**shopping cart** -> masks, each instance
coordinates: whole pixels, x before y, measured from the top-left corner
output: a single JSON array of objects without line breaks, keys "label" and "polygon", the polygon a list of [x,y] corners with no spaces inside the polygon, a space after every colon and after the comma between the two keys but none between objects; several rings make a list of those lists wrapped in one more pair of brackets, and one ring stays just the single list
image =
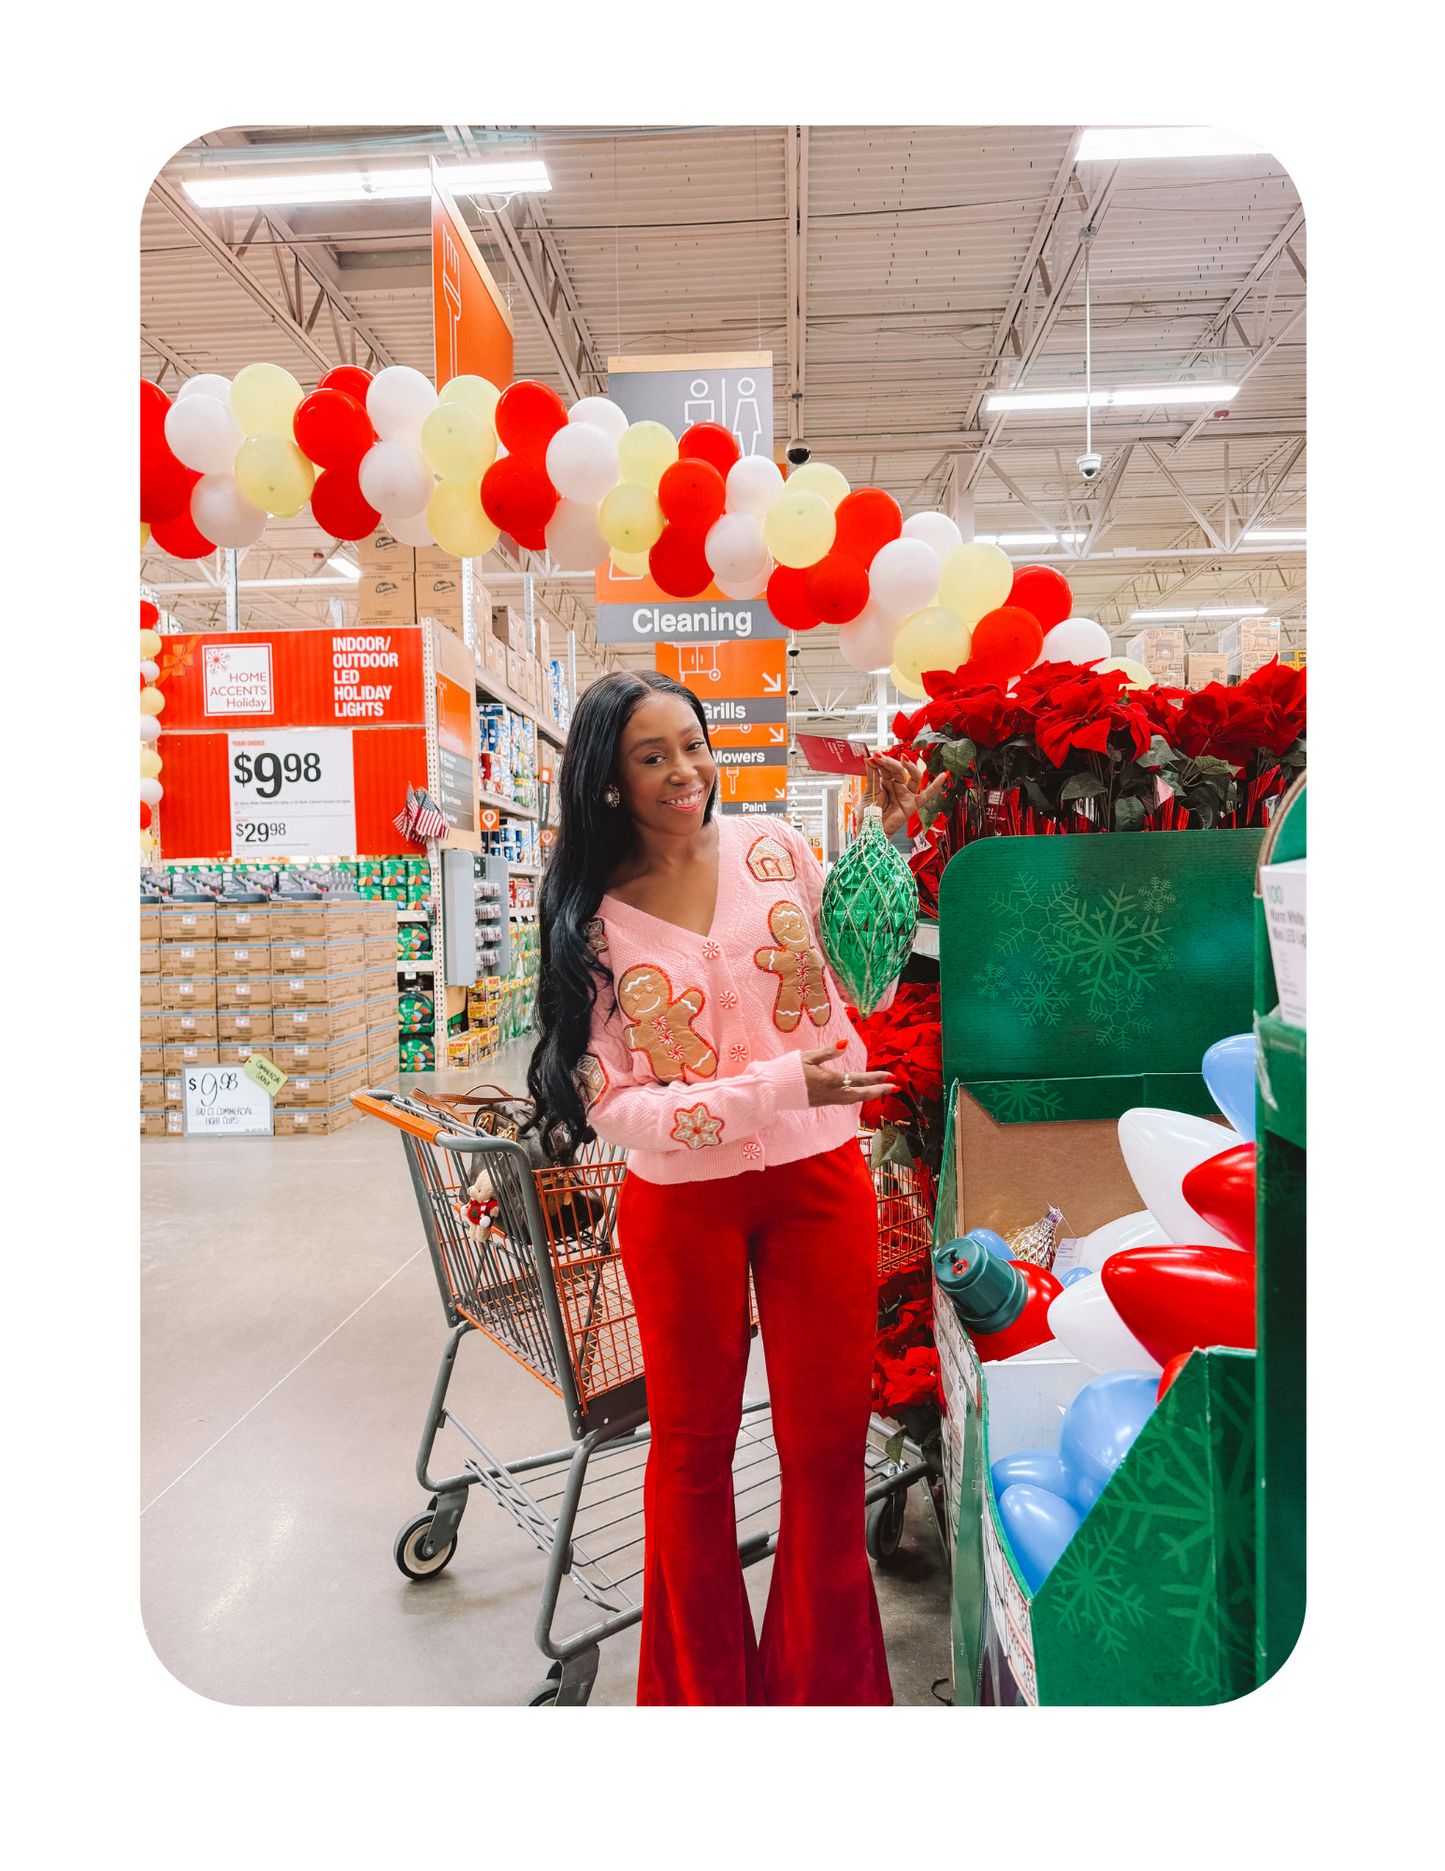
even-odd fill
[{"label": "shopping cart", "polygon": [[[431,1500],[397,1534],[393,1557],[406,1578],[422,1581],[440,1574],[454,1556],[470,1489],[481,1485],[547,1559],[534,1639],[550,1667],[524,1706],[585,1705],[596,1677],[600,1643],[640,1620],[643,1561],[642,1482],[650,1435],[641,1347],[616,1237],[617,1201],[625,1173],[625,1154],[598,1139],[581,1149],[572,1165],[534,1170],[522,1145],[472,1128],[466,1118],[395,1093],[357,1092],[354,1106],[400,1130],[449,1330],[421,1439],[415,1475]],[[483,1332],[558,1395],[568,1416],[570,1446],[504,1461],[446,1407],[459,1343],[474,1329]],[[775,1551],[781,1479],[768,1399],[745,1401],[733,1466],[740,1560],[748,1567]],[[875,1415],[864,1460],[869,1554],[885,1561],[899,1546],[907,1490],[930,1475],[918,1449]],[[926,1263],[931,1231],[927,1185],[907,1166],[885,1165],[873,1173],[880,1197],[880,1279]],[[435,1479],[429,1469],[437,1436],[449,1424],[474,1450],[459,1473]],[[553,1631],[563,1580],[568,1578],[598,1615],[582,1629],[561,1637]],[[478,1221],[472,1193],[485,1169],[493,1203]]]}]

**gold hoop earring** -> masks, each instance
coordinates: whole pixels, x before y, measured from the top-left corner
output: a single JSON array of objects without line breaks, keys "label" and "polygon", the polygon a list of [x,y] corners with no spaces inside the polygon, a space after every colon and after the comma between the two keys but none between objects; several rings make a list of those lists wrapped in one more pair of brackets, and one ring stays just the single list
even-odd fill
[{"label": "gold hoop earring", "polygon": [[603,796],[604,801],[610,808],[617,808],[620,804],[620,794],[618,788],[614,785],[609,785],[605,790]]}]

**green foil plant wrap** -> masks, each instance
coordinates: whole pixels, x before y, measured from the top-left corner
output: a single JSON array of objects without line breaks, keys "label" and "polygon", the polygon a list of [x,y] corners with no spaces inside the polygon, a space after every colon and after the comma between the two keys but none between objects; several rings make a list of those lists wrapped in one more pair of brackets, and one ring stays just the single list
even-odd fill
[{"label": "green foil plant wrap", "polygon": [[831,966],[861,1015],[870,1015],[911,954],[917,924],[918,898],[914,877],[899,852],[883,834],[881,809],[872,805],[865,809],[862,833],[834,864],[825,883],[820,910],[820,933]]}]

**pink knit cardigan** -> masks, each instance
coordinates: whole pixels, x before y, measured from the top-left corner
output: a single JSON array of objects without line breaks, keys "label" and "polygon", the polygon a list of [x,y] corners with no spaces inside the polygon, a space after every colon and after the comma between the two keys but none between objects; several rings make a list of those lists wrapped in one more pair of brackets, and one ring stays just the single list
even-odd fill
[{"label": "pink knit cardigan", "polygon": [[822,953],[816,924],[824,880],[820,865],[800,834],[778,818],[721,816],[717,904],[711,929],[705,937],[604,896],[589,932],[594,948],[611,971],[613,992],[601,987],[578,1080],[593,1128],[603,1139],[627,1149],[629,1171],[658,1184],[717,1180],[835,1149],[856,1134],[859,1106],[809,1107],[800,1053],[844,1040],[840,1070],[865,1070],[866,1052],[844,1010],[844,996]]}]

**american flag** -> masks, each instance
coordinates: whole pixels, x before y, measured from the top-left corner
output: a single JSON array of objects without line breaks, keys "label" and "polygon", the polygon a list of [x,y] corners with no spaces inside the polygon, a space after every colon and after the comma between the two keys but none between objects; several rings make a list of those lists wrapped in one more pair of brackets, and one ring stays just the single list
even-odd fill
[{"label": "american flag", "polygon": [[447,821],[426,790],[409,787],[406,805],[393,821],[397,828],[410,842],[423,846],[429,838],[445,842],[449,832]]}]

